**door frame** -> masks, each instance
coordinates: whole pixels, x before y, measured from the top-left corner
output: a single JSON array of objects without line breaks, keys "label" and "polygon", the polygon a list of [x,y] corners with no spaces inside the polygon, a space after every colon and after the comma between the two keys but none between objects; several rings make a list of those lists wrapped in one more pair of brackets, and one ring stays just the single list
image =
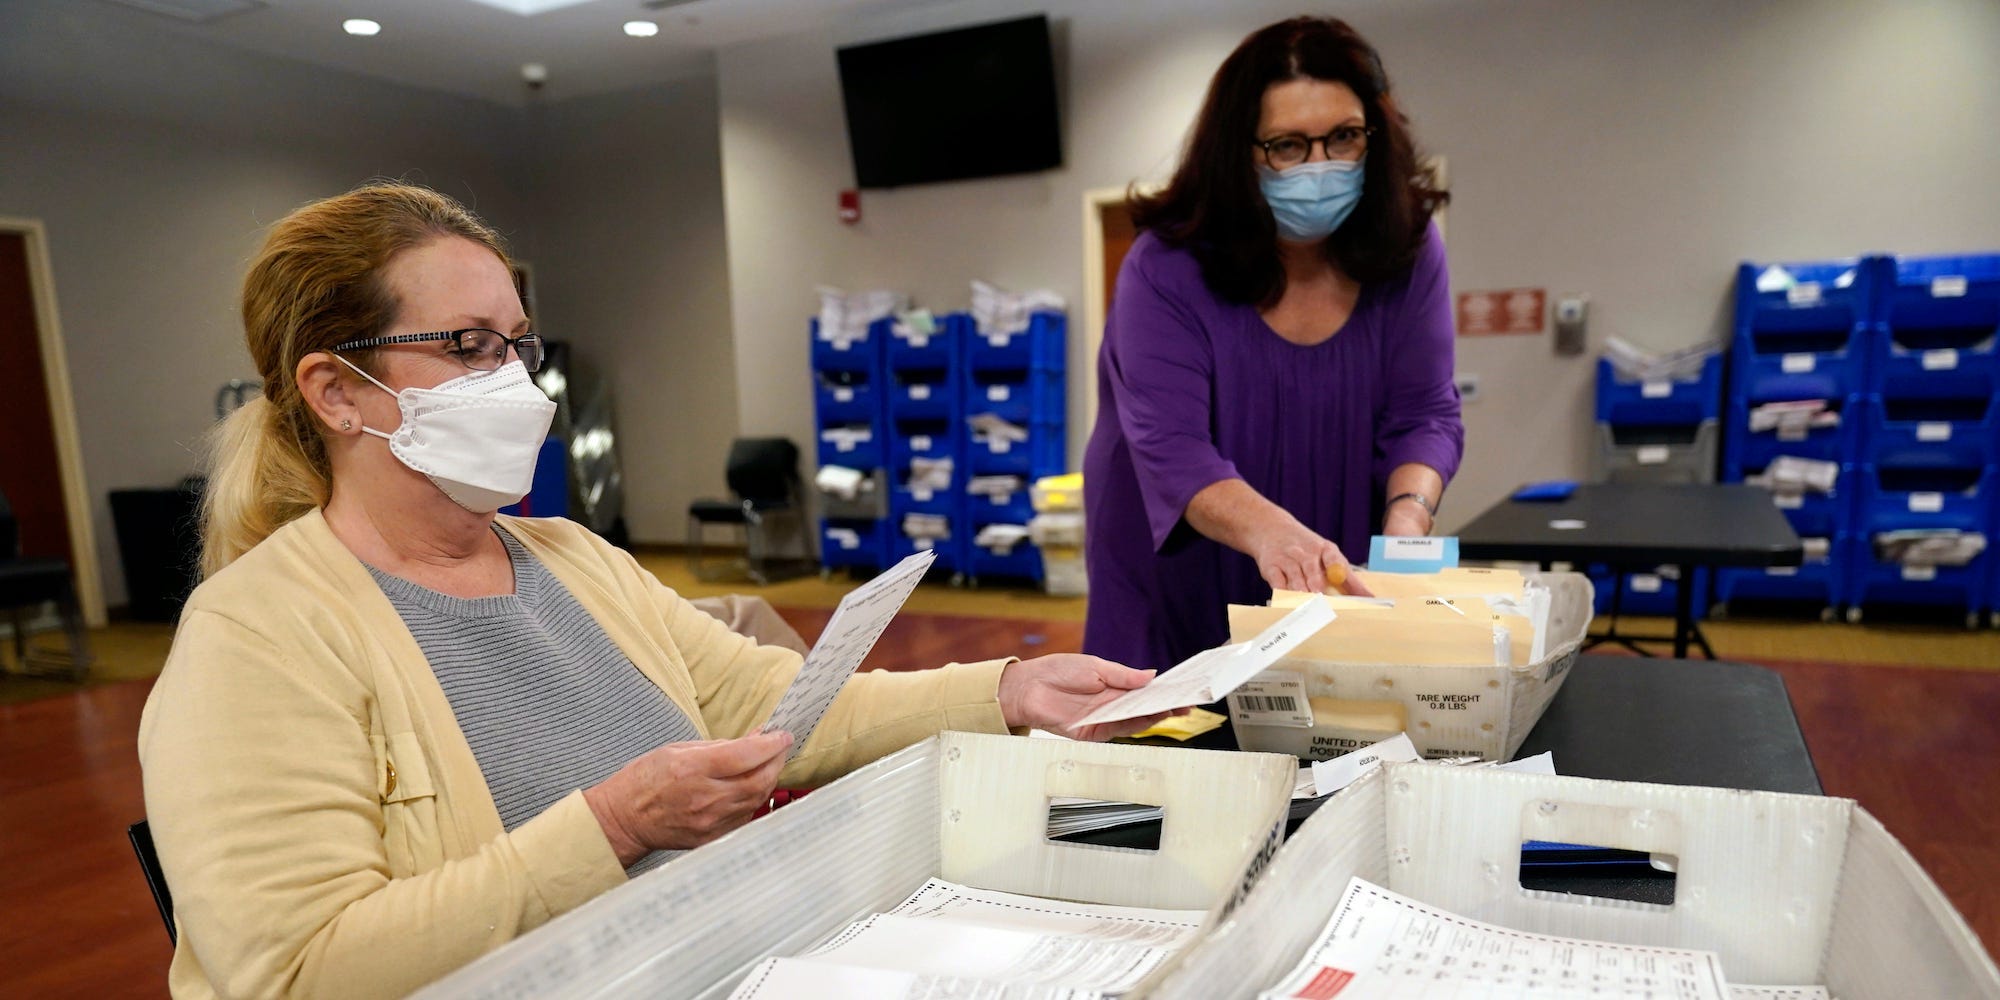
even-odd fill
[{"label": "door frame", "polygon": [[1104,282],[1104,241],[1103,210],[1125,204],[1130,193],[1148,195],[1156,193],[1163,185],[1156,183],[1140,183],[1131,187],[1110,187],[1087,189],[1082,196],[1082,215],[1084,314],[1081,364],[1072,365],[1072,371],[1085,373],[1082,419],[1071,424],[1087,430],[1095,425],[1097,404],[1097,383],[1094,366],[1100,350],[1110,291]]},{"label": "door frame", "polygon": [[57,302],[45,228],[39,220],[0,216],[0,232],[20,235],[24,238],[30,287],[61,480],[71,550],[76,560],[71,571],[77,598],[86,622],[92,627],[105,627],[107,619],[90,496],[86,484],[71,384],[57,310]]}]

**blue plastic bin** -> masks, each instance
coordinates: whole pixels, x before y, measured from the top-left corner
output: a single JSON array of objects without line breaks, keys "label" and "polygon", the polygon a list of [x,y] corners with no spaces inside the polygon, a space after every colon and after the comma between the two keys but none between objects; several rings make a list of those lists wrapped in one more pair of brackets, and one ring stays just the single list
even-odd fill
[{"label": "blue plastic bin", "polygon": [[1990,395],[1967,398],[1929,397],[1869,398],[1864,411],[1862,452],[1871,462],[1883,466],[1912,467],[1977,468],[1992,465],[2000,455],[2000,397]]},{"label": "blue plastic bin", "polygon": [[1844,603],[1848,586],[1847,572],[1851,554],[1851,537],[1843,533],[1828,537],[1829,545],[1825,558],[1809,561],[1799,567],[1737,568],[1720,568],[1715,571],[1715,601],[1726,606],[1741,601],[1812,602],[1829,611]]},{"label": "blue plastic bin", "polygon": [[2000,254],[1877,258],[1870,261],[1878,288],[1879,318],[1871,368],[1875,391],[1887,391],[1884,382],[1950,374],[1969,377],[1990,391],[2000,390],[2000,285]]},{"label": "blue plastic bin", "polygon": [[838,342],[823,339],[820,335],[820,324],[816,318],[808,322],[811,341],[811,367],[817,371],[855,371],[872,372],[881,370],[883,355],[883,340],[888,328],[888,320],[879,320],[870,325],[866,334],[858,340]]},{"label": "blue plastic bin", "polygon": [[1596,392],[1598,422],[1617,425],[1638,426],[1691,426],[1720,417],[1722,394],[1722,356],[1714,355],[1707,359],[1700,374],[1692,379],[1629,379],[1620,375],[1608,359],[1599,359]]},{"label": "blue plastic bin", "polygon": [[825,423],[874,423],[881,415],[877,384],[871,380],[869,373],[820,371],[815,373],[815,411],[818,419]]},{"label": "blue plastic bin", "polygon": [[887,565],[883,534],[884,522],[877,520],[822,520],[820,526],[820,542],[821,564],[829,569],[852,567],[879,569]]},{"label": "blue plastic bin", "polygon": [[1041,312],[1032,315],[1027,329],[1010,335],[982,334],[972,328],[967,316],[967,362],[972,371],[1061,371],[1067,369],[1066,320],[1061,313]]},{"label": "blue plastic bin", "polygon": [[897,333],[892,324],[885,334],[887,349],[887,368],[892,371],[931,369],[954,371],[960,369],[965,335],[970,325],[970,318],[961,313],[938,317],[937,330],[929,335]]},{"label": "blue plastic bin", "polygon": [[1840,423],[1831,427],[1809,429],[1796,439],[1787,439],[1775,431],[1750,432],[1750,405],[1733,401],[1729,406],[1724,446],[1724,478],[1734,481],[1744,474],[1763,469],[1778,457],[1787,456],[1824,461],[1850,462],[1859,454],[1857,443],[1865,416],[1860,397],[1851,397],[1837,405],[1841,418]]},{"label": "blue plastic bin", "polygon": [[[822,423],[816,431],[816,459],[819,466],[836,465],[865,470],[884,467],[886,450],[881,429],[872,423],[840,424],[829,425]],[[871,435],[870,440],[850,442],[830,440],[826,435],[831,431],[850,427],[868,429]]]},{"label": "blue plastic bin", "polygon": [[[1656,572],[1629,572],[1624,574],[1624,589],[1620,602],[1619,614],[1624,615],[1675,617],[1680,581]],[[1600,615],[1610,615],[1613,594],[1617,581],[1608,567],[1592,566],[1588,575],[1593,583],[1595,612]],[[1693,618],[1700,621],[1707,614],[1708,570],[1698,568],[1694,572]]]},{"label": "blue plastic bin", "polygon": [[926,419],[952,419],[963,413],[960,402],[961,384],[949,369],[909,369],[891,373],[888,382],[888,417],[893,420]]}]

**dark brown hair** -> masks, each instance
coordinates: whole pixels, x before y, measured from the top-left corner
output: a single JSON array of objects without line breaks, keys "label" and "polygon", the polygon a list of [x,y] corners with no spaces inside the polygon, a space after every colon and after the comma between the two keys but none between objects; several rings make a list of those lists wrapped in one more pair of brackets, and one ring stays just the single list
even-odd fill
[{"label": "dark brown hair", "polygon": [[1449,195],[1418,176],[1417,155],[1406,117],[1395,102],[1376,50],[1349,25],[1335,18],[1300,17],[1267,26],[1246,38],[1216,71],[1172,182],[1159,195],[1129,197],[1135,226],[1195,255],[1210,289],[1227,301],[1269,306],[1283,295],[1285,284],[1272,214],[1259,188],[1252,151],[1264,93],[1273,84],[1304,78],[1344,83],[1358,96],[1373,132],[1369,140],[1362,197],[1347,220],[1323,243],[1328,259],[1355,280],[1370,283],[1406,274],[1420,249],[1433,210],[1447,200]]}]

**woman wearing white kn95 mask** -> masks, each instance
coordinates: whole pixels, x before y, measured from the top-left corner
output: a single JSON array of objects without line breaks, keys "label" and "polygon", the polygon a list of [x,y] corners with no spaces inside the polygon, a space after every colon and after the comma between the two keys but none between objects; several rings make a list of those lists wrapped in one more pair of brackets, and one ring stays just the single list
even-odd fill
[{"label": "woman wearing white kn95 mask", "polygon": [[570,521],[496,515],[525,494],[555,406],[530,381],[542,358],[497,234],[455,201],[424,188],[391,182],[307,205],[275,224],[249,270],[242,303],[247,345],[267,394],[236,412],[216,432],[203,517],[205,580],[186,603],[167,664],[149,699],[139,734],[147,811],[180,931],[168,981],[173,996],[404,995],[642,872],[675,878],[674,856],[746,824],[777,787],[812,787],[946,728],[995,732],[1032,726],[1096,740],[1146,728],[1161,717],[1084,728],[1076,720],[1152,675],[1076,653],[854,675],[794,754],[792,733],[760,730],[801,665],[800,653],[740,636],[665,587],[626,553]]}]

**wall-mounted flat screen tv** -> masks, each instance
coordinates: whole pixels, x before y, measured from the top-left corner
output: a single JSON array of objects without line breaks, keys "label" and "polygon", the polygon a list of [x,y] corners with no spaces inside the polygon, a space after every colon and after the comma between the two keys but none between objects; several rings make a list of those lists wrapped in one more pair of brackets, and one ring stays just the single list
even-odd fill
[{"label": "wall-mounted flat screen tv", "polygon": [[1038,171],[1061,166],[1062,158],[1052,51],[1047,17],[1037,16],[843,48],[837,52],[850,145],[859,188],[879,188]]}]

